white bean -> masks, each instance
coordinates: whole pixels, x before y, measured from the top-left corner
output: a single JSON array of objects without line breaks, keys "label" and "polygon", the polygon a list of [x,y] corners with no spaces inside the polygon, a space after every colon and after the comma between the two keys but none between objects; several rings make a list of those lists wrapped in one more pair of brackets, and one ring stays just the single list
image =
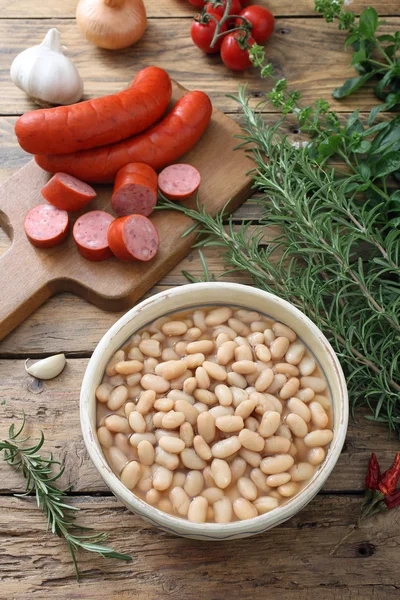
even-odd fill
[{"label": "white bean", "polygon": [[324,449],[321,447],[314,447],[309,450],[309,451],[307,455],[307,458],[310,464],[316,466],[322,463],[325,458],[326,454]]},{"label": "white bean", "polygon": [[274,373],[272,369],[270,368],[266,368],[259,374],[254,385],[257,392],[263,392],[270,387],[274,379]]},{"label": "white bean", "polygon": [[167,366],[163,370],[161,374],[163,378],[169,381],[176,379],[182,376],[188,370],[185,361],[168,361]]},{"label": "white bean", "polygon": [[277,430],[280,424],[280,414],[275,411],[266,411],[263,415],[258,431],[259,434],[265,438],[272,436]]},{"label": "white bean", "polygon": [[278,392],[284,386],[287,381],[287,377],[283,374],[275,374],[273,380],[271,384],[267,389],[267,393],[272,394],[274,394]]},{"label": "white bean", "polygon": [[311,479],[315,472],[314,466],[306,462],[300,462],[292,466],[289,472],[292,480],[296,482],[303,481]]},{"label": "white bean", "polygon": [[162,418],[162,427],[166,429],[175,429],[179,427],[185,421],[185,417],[184,413],[171,410]]},{"label": "white bean", "polygon": [[276,363],[273,368],[274,372],[278,374],[283,374],[289,377],[298,377],[299,373],[299,369],[295,366],[287,363]]},{"label": "white bean", "polygon": [[133,411],[129,416],[129,424],[132,430],[137,433],[144,433],[146,430],[146,423],[144,418],[142,414],[136,411]]},{"label": "white bean", "polygon": [[215,341],[217,349],[219,349],[221,345],[231,340],[231,338],[227,333],[223,332],[220,333],[219,332],[215,340]]},{"label": "white bean", "polygon": [[238,436],[230,436],[230,437],[222,440],[214,444],[211,449],[212,451],[212,455],[217,458],[224,459],[234,454],[241,448],[241,444]]},{"label": "white bean", "polygon": [[106,403],[108,400],[111,392],[113,388],[112,387],[109,383],[101,383],[96,389],[96,397],[98,401],[102,403]]},{"label": "white bean", "polygon": [[323,379],[319,377],[305,376],[304,376],[300,378],[301,388],[305,388],[309,387],[315,391],[313,392],[319,393],[323,392],[327,387],[327,382]]},{"label": "white bean", "polygon": [[215,394],[207,389],[199,389],[199,388],[194,391],[194,396],[198,401],[208,405],[211,406],[217,403],[217,398]]},{"label": "white bean", "polygon": [[231,362],[234,358],[235,350],[237,346],[234,341],[227,341],[218,347],[217,354],[217,359],[219,364],[224,366]]},{"label": "white bean", "polygon": [[196,452],[193,448],[185,448],[180,455],[183,465],[189,469],[194,470],[200,470],[205,468],[207,464]]},{"label": "white bean", "polygon": [[225,416],[220,416],[216,418],[215,424],[217,428],[221,431],[228,433],[240,431],[244,426],[243,418],[239,416],[227,415]]},{"label": "white bean", "polygon": [[285,358],[286,362],[294,365],[298,365],[302,360],[305,353],[306,348],[302,343],[297,341],[290,344],[290,345],[286,353]]},{"label": "white bean", "polygon": [[205,355],[201,353],[193,353],[195,354],[190,354],[184,357],[182,360],[186,365],[188,369],[194,369],[202,365],[205,360]]},{"label": "white bean", "polygon": [[147,503],[153,506],[157,505],[160,501],[161,496],[159,491],[152,488],[146,494],[145,498]]},{"label": "white bean", "polygon": [[131,457],[132,452],[132,448],[129,442],[129,439],[125,434],[121,433],[116,433],[114,437],[114,445],[122,451],[126,456]]},{"label": "white bean", "polygon": [[239,434],[239,440],[242,446],[247,449],[256,452],[260,452],[263,450],[265,441],[263,437],[259,433],[251,431],[248,429],[242,429]]},{"label": "white bean", "polygon": [[232,461],[230,464],[231,471],[232,477],[232,482],[234,482],[244,475],[247,468],[247,464],[245,460],[239,456],[236,456]]},{"label": "white bean", "polygon": [[139,442],[137,448],[138,458],[143,465],[151,466],[154,462],[155,458],[155,450],[153,446],[149,440],[143,440]]},{"label": "white bean", "polygon": [[193,445],[194,433],[193,428],[190,423],[186,422],[180,426],[179,434],[180,432],[180,437],[185,444],[186,447],[190,447]]},{"label": "white bean", "polygon": [[304,389],[300,389],[295,396],[304,402],[308,402],[314,399],[315,395],[315,391],[310,388],[302,388]]},{"label": "white bean", "polygon": [[215,363],[208,361],[204,361],[203,366],[209,376],[214,379],[218,381],[224,381],[227,377],[227,373],[225,369],[221,366]]},{"label": "white bean", "polygon": [[286,337],[292,344],[297,338],[297,336],[295,332],[287,326],[279,322],[277,322],[272,325],[272,329],[277,337],[282,336]]},{"label": "white bean", "polygon": [[129,439],[130,444],[134,447],[138,447],[139,443],[144,440],[148,440],[151,444],[155,445],[156,443],[156,438],[154,434],[153,433],[149,433],[145,432],[147,433],[140,433],[142,434],[136,433],[131,435]]},{"label": "white bean", "polygon": [[307,447],[312,448],[321,446],[325,446],[331,442],[333,438],[333,432],[327,428],[323,430],[319,430],[313,431],[309,433],[305,436],[304,441]]},{"label": "white bean", "polygon": [[232,316],[233,312],[229,307],[220,307],[210,311],[205,318],[205,324],[209,327],[214,327],[223,323],[224,323]]},{"label": "white bean", "polygon": [[164,335],[169,336],[178,336],[182,335],[186,333],[188,329],[187,324],[182,321],[176,321],[170,320],[172,321],[168,321],[161,326],[161,330]]},{"label": "white bean", "polygon": [[129,375],[126,378],[126,382],[129,387],[134,387],[139,383],[142,376],[142,374],[140,373],[137,373]]},{"label": "white bean", "polygon": [[206,328],[205,319],[205,315],[203,311],[201,310],[195,310],[193,314],[193,319],[194,325],[200,329],[201,331],[205,331],[207,327]]},{"label": "white bean", "polygon": [[179,400],[183,400],[191,404],[192,405],[194,404],[195,400],[193,396],[181,390],[172,390],[168,392],[167,397],[175,402]]},{"label": "white bean", "polygon": [[201,337],[202,335],[202,330],[197,327],[192,327],[187,330],[187,331],[184,337],[185,340],[190,341],[194,341]]},{"label": "white bean", "polygon": [[298,485],[294,482],[290,481],[290,482],[285,484],[278,487],[277,490],[280,495],[284,497],[290,497],[297,493],[298,489]]},{"label": "white bean", "polygon": [[190,504],[188,511],[188,520],[192,522],[200,523],[204,523],[206,521],[207,515],[208,504],[207,499],[201,496],[193,498]]},{"label": "white bean", "polygon": [[[156,391],[152,389],[148,389],[148,390],[142,393],[136,406],[136,410],[143,415],[147,414],[152,408],[156,399]],[[145,377],[151,377],[151,375],[145,375]],[[161,377],[159,379],[163,381]]]},{"label": "white bean", "polygon": [[214,392],[221,406],[229,406],[233,403],[233,398],[232,393],[229,387],[224,384],[218,384],[215,389]]},{"label": "white bean", "polygon": [[269,348],[264,344],[257,344],[255,348],[255,353],[258,359],[264,363],[268,363],[271,359],[271,352]]},{"label": "white bean", "polygon": [[237,498],[233,503],[233,509],[235,513],[239,520],[245,520],[256,517],[258,513],[255,507],[247,499],[243,498]]},{"label": "white bean", "polygon": [[242,497],[248,500],[252,501],[256,499],[258,495],[257,487],[251,479],[247,477],[240,477],[237,483],[238,489]]},{"label": "white bean", "polygon": [[113,433],[128,433],[130,429],[129,425],[128,420],[124,417],[114,414],[107,417],[104,422],[106,427]]},{"label": "white bean", "polygon": [[214,458],[211,464],[211,473],[217,487],[224,489],[229,486],[232,480],[232,475],[230,467],[228,463],[224,460],[218,458]]},{"label": "white bean", "polygon": [[164,451],[161,447],[156,447],[155,454],[156,454],[155,458],[155,462],[159,465],[164,467],[169,470],[175,470],[179,465],[179,458],[176,454],[172,454]]},{"label": "white bean", "polygon": [[212,340],[200,340],[193,342],[191,342],[187,345],[186,350],[187,354],[196,354],[200,353],[206,355],[207,355],[213,352],[215,345]]},{"label": "white bean", "polygon": [[308,432],[308,428],[306,423],[302,417],[295,413],[290,413],[286,418],[286,423],[295,436],[300,438],[304,438]]},{"label": "white bean", "polygon": [[248,360],[249,361],[253,361],[253,355],[252,351],[250,347],[242,344],[242,345],[236,347],[235,352],[235,360],[238,361]]},{"label": "white bean", "polygon": [[179,358],[177,354],[173,349],[174,348],[166,347],[168,348],[164,348],[164,349],[161,356],[163,361],[176,360]]},{"label": "white bean", "polygon": [[301,374],[303,376],[311,376],[314,371],[316,367],[316,363],[313,357],[309,356],[305,356],[300,362],[298,366]]},{"label": "white bean", "polygon": [[262,332],[258,332],[256,331],[247,336],[247,340],[250,345],[255,348],[256,345],[265,343],[264,342],[264,337]]},{"label": "white bean", "polygon": [[107,406],[110,410],[115,411],[119,410],[125,403],[128,398],[128,391],[125,385],[119,385],[112,390],[108,399]]},{"label": "white bean", "polygon": [[198,411],[190,403],[185,400],[177,400],[175,403],[175,410],[183,414],[186,421],[190,423],[192,426],[196,424],[198,416]]},{"label": "white bean", "polygon": [[236,373],[243,375],[247,375],[253,373],[257,371],[257,365],[253,361],[247,360],[243,360],[235,362],[232,365],[232,370]]},{"label": "white bean", "polygon": [[115,366],[115,370],[118,374],[127,375],[137,374],[139,372],[143,370],[143,362],[136,360],[132,360],[128,361],[124,361],[118,362]]},{"label": "white bean", "polygon": [[201,458],[206,461],[211,459],[212,455],[212,453],[210,447],[201,435],[196,435],[194,438],[193,443],[194,449],[200,458]]},{"label": "white bean", "polygon": [[268,475],[285,472],[293,466],[294,462],[293,457],[288,454],[282,454],[269,457],[267,457],[262,460],[260,464],[260,468],[262,472]]},{"label": "white bean", "polygon": [[153,475],[152,469],[148,466],[142,466],[141,474],[138,484],[137,482],[137,487],[141,492],[146,493],[153,487],[152,483]]},{"label": "white bean", "polygon": [[172,482],[173,474],[170,470],[160,465],[155,471],[153,475],[153,487],[159,491],[163,491],[169,488]]},{"label": "white bean", "polygon": [[113,444],[113,437],[109,429],[105,426],[101,426],[97,431],[97,435],[100,445],[105,448],[110,448]]},{"label": "white bean", "polygon": [[267,496],[261,496],[255,500],[253,504],[255,507],[259,515],[261,515],[271,511],[279,505],[279,501],[275,498]]},{"label": "white bean", "polygon": [[133,490],[137,484],[139,480],[141,473],[141,465],[136,461],[129,461],[123,469],[120,475],[121,481],[128,489]]},{"label": "white bean", "polygon": [[253,468],[250,472],[250,478],[259,490],[264,492],[268,492],[270,489],[266,482],[266,475],[258,468]]},{"label": "white bean", "polygon": [[196,369],[195,376],[198,388],[206,390],[210,387],[210,379],[208,374],[206,370],[201,366]]},{"label": "white bean", "polygon": [[260,466],[261,461],[261,457],[259,453],[247,449],[243,447],[242,447],[239,452],[239,456],[243,458],[248,464],[255,468]]},{"label": "white bean", "polygon": [[276,337],[275,334],[272,329],[268,328],[266,328],[263,333],[264,335],[264,343],[269,347],[272,342],[275,338]]},{"label": "white bean", "polygon": [[321,404],[317,401],[313,401],[309,403],[309,407],[311,414],[311,419],[314,426],[319,429],[324,429],[327,427],[329,420],[328,416],[325,410]]},{"label": "white bean", "polygon": [[245,419],[251,415],[254,410],[256,406],[256,402],[254,398],[252,399],[246,400],[242,402],[236,407],[235,414],[236,416],[240,416],[243,419]]},{"label": "white bean", "polygon": [[197,382],[195,377],[190,377],[184,381],[183,385],[183,389],[184,393],[186,393],[190,395],[192,395],[197,386]]},{"label": "white bean", "polygon": [[112,357],[108,363],[105,371],[106,375],[110,377],[116,375],[115,366],[118,362],[123,361],[125,358],[125,352],[122,350],[118,350]]},{"label": "white bean", "polygon": [[331,409],[331,403],[329,398],[324,395],[319,394],[315,394],[314,399],[315,401],[320,403],[323,407],[325,410],[330,411]]},{"label": "white bean", "polygon": [[112,467],[116,474],[119,475],[124,467],[128,463],[128,459],[124,453],[121,450],[114,446],[113,446],[108,449],[108,457]]},{"label": "white bean", "polygon": [[291,441],[285,437],[278,435],[274,435],[265,440],[264,450],[265,454],[272,454],[270,455],[279,454],[284,454],[288,452],[291,444]]},{"label": "white bean", "polygon": [[154,403],[153,408],[157,411],[163,412],[167,412],[173,409],[175,404],[172,398],[161,397],[163,398],[158,398]]},{"label": "white bean", "polygon": [[185,448],[185,444],[183,440],[175,437],[171,437],[167,435],[163,435],[158,442],[160,447],[167,452],[175,454],[179,454]]},{"label": "white bean", "polygon": [[258,431],[259,423],[259,422],[255,417],[251,416],[249,417],[247,417],[244,422],[245,423],[245,427],[251,431],[256,432]]},{"label": "white bean", "polygon": [[204,487],[204,479],[203,475],[200,471],[196,470],[192,470],[187,473],[185,482],[183,486],[185,491],[190,497],[194,497],[200,495]]},{"label": "white bean", "polygon": [[136,360],[143,362],[144,358],[144,356],[138,347],[133,347],[129,350],[128,357],[129,359]]},{"label": "white bean", "polygon": [[189,497],[182,487],[178,486],[174,486],[170,492],[169,497],[171,501],[174,511],[178,514],[183,517],[187,516],[190,503],[190,499]]},{"label": "white bean", "polygon": [[286,400],[291,397],[294,396],[299,389],[300,385],[300,382],[298,378],[294,377],[292,377],[287,381],[281,389],[279,395],[282,400]]},{"label": "white bean", "polygon": [[227,382],[231,387],[235,387],[241,389],[245,389],[248,385],[247,379],[242,375],[233,371],[229,372],[228,373],[227,378]]},{"label": "white bean", "polygon": [[159,340],[149,339],[142,339],[139,344],[139,349],[143,355],[154,358],[161,356],[161,346]]},{"label": "white bean", "polygon": [[298,415],[307,423],[311,420],[311,413],[309,408],[306,404],[296,397],[292,397],[287,403],[287,407],[289,411]]},{"label": "white bean", "polygon": [[290,343],[288,337],[279,336],[274,339],[271,343],[269,348],[270,350],[271,356],[273,360],[279,360],[283,358],[287,351]]},{"label": "white bean", "polygon": [[267,485],[272,488],[278,487],[287,483],[291,480],[291,475],[288,473],[277,473],[275,474],[269,475],[266,480]]}]

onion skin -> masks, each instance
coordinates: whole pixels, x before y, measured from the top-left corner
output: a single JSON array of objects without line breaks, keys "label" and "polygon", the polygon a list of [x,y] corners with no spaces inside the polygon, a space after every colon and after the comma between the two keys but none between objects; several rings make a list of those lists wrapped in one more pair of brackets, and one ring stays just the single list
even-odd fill
[{"label": "onion skin", "polygon": [[76,17],[78,26],[88,41],[101,48],[112,50],[127,48],[137,42],[143,35],[146,29],[147,23],[146,11],[142,0],[80,0],[77,6]]}]

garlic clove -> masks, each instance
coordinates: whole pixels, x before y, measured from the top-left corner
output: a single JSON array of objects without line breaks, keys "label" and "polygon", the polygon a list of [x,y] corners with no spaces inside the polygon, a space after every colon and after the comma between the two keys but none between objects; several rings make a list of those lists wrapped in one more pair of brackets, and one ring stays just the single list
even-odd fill
[{"label": "garlic clove", "polygon": [[75,66],[69,58],[64,55],[60,41],[60,32],[54,28],[49,30],[41,44],[25,50],[16,57],[11,66],[10,75],[13,82],[37,103],[43,106],[54,105],[68,105],[79,101],[83,94],[83,82]]},{"label": "garlic clove", "polygon": [[45,380],[52,379],[56,377],[61,373],[64,368],[66,363],[66,359],[64,354],[57,354],[34,363],[31,367],[27,367],[27,364],[30,359],[28,358],[25,363],[25,368],[28,373],[34,377]]}]

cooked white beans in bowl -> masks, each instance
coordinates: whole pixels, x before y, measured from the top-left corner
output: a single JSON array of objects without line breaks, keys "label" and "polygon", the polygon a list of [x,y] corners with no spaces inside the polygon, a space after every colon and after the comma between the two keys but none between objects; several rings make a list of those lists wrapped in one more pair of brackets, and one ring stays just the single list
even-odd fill
[{"label": "cooked white beans in bowl", "polygon": [[347,425],[347,397],[343,375],[335,354],[320,331],[298,310],[275,296],[240,285],[215,283],[184,286],[158,295],[140,304],[118,322],[99,344],[89,364],[82,387],[81,414],[83,433],[91,456],[103,477],[112,490],[128,507],[162,528],[180,535],[202,539],[220,539],[250,535],[263,531],[287,519],[303,507],[320,489],[339,456]]}]

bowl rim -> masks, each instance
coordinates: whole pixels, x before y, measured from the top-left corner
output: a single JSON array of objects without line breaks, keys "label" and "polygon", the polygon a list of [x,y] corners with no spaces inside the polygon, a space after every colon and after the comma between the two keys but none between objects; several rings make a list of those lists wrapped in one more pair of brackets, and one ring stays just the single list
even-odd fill
[{"label": "bowl rim", "polygon": [[[227,539],[242,535],[260,533],[287,520],[305,507],[323,486],[333,469],[339,457],[346,437],[349,412],[347,386],[341,365],[331,345],[325,336],[313,322],[301,311],[292,304],[276,295],[254,287],[236,283],[224,282],[203,282],[179,286],[165,290],[146,299],[136,305],[115,322],[98,343],[88,363],[81,386],[80,403],[80,420],[84,442],[91,460],[107,486],[115,496],[119,499],[132,511],[157,526],[174,533],[206,539]],[[98,363],[121,329],[127,326],[138,313],[142,312],[152,305],[161,302],[163,298],[177,296],[195,288],[200,292],[208,289],[212,286],[222,288],[228,292],[241,291],[250,295],[248,309],[252,310],[251,296],[257,296],[273,303],[284,306],[310,329],[313,336],[320,340],[332,365],[339,389],[339,427],[334,430],[334,436],[329,448],[329,454],[320,466],[315,475],[301,491],[285,503],[269,512],[247,520],[228,523],[194,523],[182,518],[170,515],[150,505],[126,488],[110,467],[100,449],[95,432],[92,427],[89,414],[94,376]],[[208,304],[206,302],[198,301],[199,306]]]}]

